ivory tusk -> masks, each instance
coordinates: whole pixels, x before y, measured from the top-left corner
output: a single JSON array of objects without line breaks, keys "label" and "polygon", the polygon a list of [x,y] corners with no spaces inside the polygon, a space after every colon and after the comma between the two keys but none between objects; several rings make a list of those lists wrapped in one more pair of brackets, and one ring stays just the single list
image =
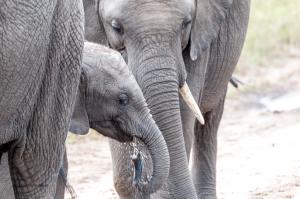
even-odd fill
[{"label": "ivory tusk", "polygon": [[183,99],[194,114],[198,121],[203,125],[205,124],[205,121],[201,112],[193,96],[192,95],[190,90],[186,82],[185,82],[183,86],[179,89],[179,93],[180,93]]}]

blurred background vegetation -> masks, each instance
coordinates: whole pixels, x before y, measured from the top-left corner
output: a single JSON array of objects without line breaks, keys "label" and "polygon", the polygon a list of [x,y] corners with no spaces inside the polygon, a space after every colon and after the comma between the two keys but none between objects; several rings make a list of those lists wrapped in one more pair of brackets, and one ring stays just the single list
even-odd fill
[{"label": "blurred background vegetation", "polygon": [[240,63],[245,70],[244,65],[248,67],[261,66],[268,66],[273,59],[276,58],[289,55],[291,49],[297,49],[300,45],[300,0],[251,0],[251,10],[248,31],[246,41]]}]

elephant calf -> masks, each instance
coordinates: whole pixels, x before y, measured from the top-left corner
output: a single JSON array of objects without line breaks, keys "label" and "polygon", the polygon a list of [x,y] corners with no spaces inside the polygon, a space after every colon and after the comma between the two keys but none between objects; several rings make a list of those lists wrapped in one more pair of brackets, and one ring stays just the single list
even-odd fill
[{"label": "elephant calf", "polygon": [[150,182],[146,184],[138,184],[141,191],[147,193],[152,193],[159,189],[168,177],[170,162],[166,143],[160,131],[152,118],[141,90],[136,81],[122,57],[118,52],[103,46],[89,42],[85,42],[83,58],[82,71],[74,110],[70,126],[70,131],[77,134],[86,134],[90,127],[104,135],[122,142],[132,141],[133,137],[141,139],[147,146],[152,157],[153,163],[153,174]]},{"label": "elephant calf", "polygon": [[[151,154],[153,162],[153,172],[151,180],[145,184],[141,183],[137,185],[140,190],[145,193],[152,193],[159,189],[168,177],[170,164],[168,151],[166,143],[160,131],[152,118],[144,98],[142,92],[122,57],[119,53],[106,47],[93,43],[85,42],[84,46],[82,70],[75,105],[69,130],[76,134],[87,134],[90,127],[104,135],[122,142],[132,141],[133,137],[140,138],[147,146]],[[63,199],[64,191],[64,180],[59,177],[55,199]],[[10,194],[7,192],[12,192],[12,188],[6,189],[11,185],[0,180],[0,190],[6,190],[4,195],[0,194],[0,198],[4,198]],[[65,155],[64,164],[66,168],[67,161]],[[0,179],[9,179],[4,176],[0,176]],[[7,166],[2,164],[0,169]]]}]

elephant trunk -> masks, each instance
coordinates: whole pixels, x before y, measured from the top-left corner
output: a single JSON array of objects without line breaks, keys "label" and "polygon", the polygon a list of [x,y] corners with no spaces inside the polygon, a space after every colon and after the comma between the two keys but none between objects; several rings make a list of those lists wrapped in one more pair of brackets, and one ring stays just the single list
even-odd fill
[{"label": "elephant trunk", "polygon": [[145,184],[137,184],[139,190],[143,193],[149,194],[153,193],[162,187],[162,186],[168,177],[169,173],[170,163],[169,154],[167,146],[163,136],[149,113],[148,113],[146,118],[145,118],[136,126],[138,127],[137,131],[140,135],[138,136],[146,145],[151,155],[152,160],[153,164],[153,172],[149,182]]},{"label": "elephant trunk", "polygon": [[[170,158],[170,173],[167,184],[168,190],[170,191],[179,198],[196,198],[196,194],[194,186],[188,170],[188,162],[185,149],[183,133],[181,119],[179,101],[179,95],[178,91],[179,85],[179,78],[176,61],[171,55],[164,54],[164,56],[158,55],[148,57],[146,53],[143,54],[144,59],[137,61],[140,63],[135,63],[136,68],[133,68],[134,75],[142,90],[155,121],[162,133],[166,141],[169,150]],[[179,191],[178,187],[184,187],[185,189],[180,189]],[[151,50],[147,49],[147,52],[154,52]]]}]

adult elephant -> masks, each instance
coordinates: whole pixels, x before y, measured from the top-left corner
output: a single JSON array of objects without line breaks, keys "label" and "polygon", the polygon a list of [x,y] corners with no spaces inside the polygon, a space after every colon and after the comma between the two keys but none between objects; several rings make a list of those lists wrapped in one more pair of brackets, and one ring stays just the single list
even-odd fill
[{"label": "adult elephant", "polygon": [[[123,0],[86,0],[84,2],[86,39],[94,42],[105,43],[114,48],[124,52],[128,60],[128,64],[143,92],[152,114],[155,120],[163,134],[169,149],[171,166],[169,178],[163,189],[157,194],[164,198],[216,198],[216,172],[217,132],[223,110],[224,101],[228,84],[241,52],[245,37],[249,13],[250,0],[172,0],[168,1],[160,0]],[[126,183],[130,177],[129,169],[125,167],[130,147],[111,142],[114,176],[115,187],[121,198],[133,198],[139,194]],[[192,95],[199,106],[205,119],[205,125],[192,99],[187,102],[192,107],[199,121],[196,120],[194,115],[185,104],[178,93],[182,93],[184,97],[189,96],[189,90],[187,85],[189,85]],[[192,171],[190,175],[188,167],[191,152]]]},{"label": "adult elephant", "polygon": [[84,20],[82,0],[76,0],[53,1],[37,0],[21,1],[17,0],[0,1],[0,108],[0,155],[8,150],[8,159],[13,187],[16,198],[53,198],[55,193],[58,174],[64,154],[64,144],[67,134],[78,85],[81,65],[81,60],[84,37],[83,24]]}]

